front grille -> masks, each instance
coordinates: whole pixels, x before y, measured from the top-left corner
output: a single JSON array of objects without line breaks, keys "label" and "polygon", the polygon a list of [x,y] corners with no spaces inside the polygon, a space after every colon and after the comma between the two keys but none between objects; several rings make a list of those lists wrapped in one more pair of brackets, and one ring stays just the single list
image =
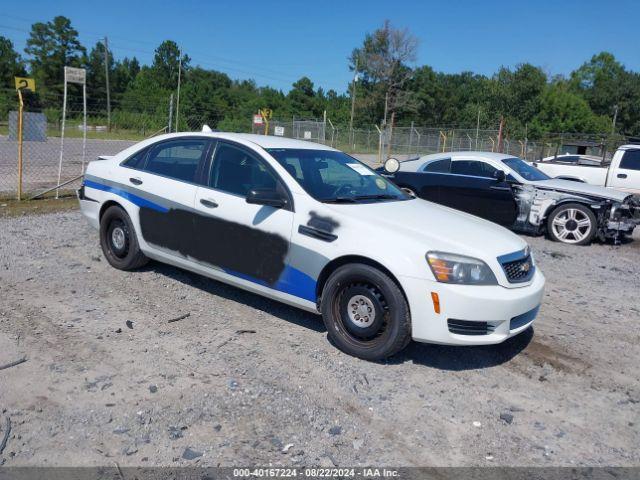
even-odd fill
[{"label": "front grille", "polygon": [[498,261],[499,261],[507,278],[510,283],[521,283],[529,281],[533,277],[535,270],[530,254],[526,250],[518,253],[498,257]]},{"label": "front grille", "polygon": [[451,333],[462,335],[486,335],[493,332],[495,327],[487,322],[475,321],[468,321],[452,319],[448,319],[448,328]]}]

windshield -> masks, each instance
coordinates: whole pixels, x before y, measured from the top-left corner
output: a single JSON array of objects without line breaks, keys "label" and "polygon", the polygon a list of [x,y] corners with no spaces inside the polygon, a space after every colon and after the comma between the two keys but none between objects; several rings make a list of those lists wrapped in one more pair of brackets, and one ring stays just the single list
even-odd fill
[{"label": "windshield", "polygon": [[358,203],[397,200],[407,200],[412,198],[386,179],[359,161],[340,151],[301,149],[266,149],[270,154],[286,169],[311,196],[320,201],[330,203]]},{"label": "windshield", "polygon": [[545,173],[530,165],[521,159],[516,157],[512,158],[503,159],[502,162],[510,168],[520,176],[526,180],[531,181],[538,181],[547,180],[551,178],[545,174]]}]

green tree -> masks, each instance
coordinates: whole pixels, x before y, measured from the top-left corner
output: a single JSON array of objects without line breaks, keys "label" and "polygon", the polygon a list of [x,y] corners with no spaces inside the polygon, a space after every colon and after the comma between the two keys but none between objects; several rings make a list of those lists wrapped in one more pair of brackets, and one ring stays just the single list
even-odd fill
[{"label": "green tree", "polygon": [[[177,88],[178,83],[179,69],[181,68],[183,73],[189,69],[190,59],[188,55],[181,55],[180,49],[174,41],[169,40],[165,40],[156,48],[153,62],[151,69],[153,75],[156,81],[163,88],[171,90]],[[180,58],[182,58],[182,62],[180,67]]]},{"label": "green tree", "polygon": [[9,110],[14,109],[17,103],[15,92],[13,90],[15,86],[14,79],[15,76],[25,76],[24,64],[21,59],[19,54],[14,50],[13,43],[7,38],[0,36],[0,118],[5,118]]},{"label": "green tree", "polygon": [[45,23],[38,22],[32,25],[30,35],[27,41],[25,51],[29,56],[30,74],[35,77],[39,91],[45,93],[44,102],[45,106],[59,106],[61,102],[59,98],[63,88],[65,66],[81,67],[86,50],[81,44],[78,38],[78,32],[73,28],[69,19],[63,16],[56,16],[52,21]]},{"label": "green tree", "polygon": [[550,85],[540,97],[540,111],[532,118],[530,129],[532,139],[548,133],[565,132],[598,133],[607,131],[609,124],[607,117],[596,115],[590,108],[586,100],[570,90],[565,82]]},{"label": "green tree", "polygon": [[393,125],[397,113],[404,109],[413,107],[406,85],[412,74],[409,64],[416,60],[418,41],[407,29],[395,29],[387,19],[382,26],[370,34],[366,34],[362,46],[353,50],[351,55],[349,68],[353,71],[356,67],[361,78],[361,89],[365,91],[364,104],[369,114],[380,115]]},{"label": "green tree", "polygon": [[612,118],[616,105],[618,109],[617,125],[618,130],[630,134],[640,134],[640,78],[637,73],[628,71],[611,53],[602,52],[593,56],[590,61],[585,63],[571,74],[570,83],[573,90],[585,98],[594,112]]}]

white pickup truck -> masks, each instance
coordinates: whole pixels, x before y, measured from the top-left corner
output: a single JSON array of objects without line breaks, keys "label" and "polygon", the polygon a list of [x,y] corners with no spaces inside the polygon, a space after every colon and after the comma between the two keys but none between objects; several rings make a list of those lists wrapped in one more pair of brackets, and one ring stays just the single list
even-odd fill
[{"label": "white pickup truck", "polygon": [[534,166],[551,177],[555,178],[575,181],[612,188],[640,195],[640,145],[623,145],[617,149],[610,163],[604,163],[600,165],[573,165],[554,160],[533,162]]}]

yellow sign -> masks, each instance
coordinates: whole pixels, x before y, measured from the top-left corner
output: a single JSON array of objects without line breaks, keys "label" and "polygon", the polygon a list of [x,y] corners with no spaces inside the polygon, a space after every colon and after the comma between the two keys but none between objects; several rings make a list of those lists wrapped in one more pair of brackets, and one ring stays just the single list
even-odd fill
[{"label": "yellow sign", "polygon": [[35,85],[35,81],[33,78],[15,77],[15,86],[16,90],[30,90],[35,92],[36,88]]},{"label": "yellow sign", "polygon": [[263,108],[265,109],[260,109],[259,111],[263,118],[263,119],[267,120],[271,119],[272,115],[272,110],[268,108]]}]

